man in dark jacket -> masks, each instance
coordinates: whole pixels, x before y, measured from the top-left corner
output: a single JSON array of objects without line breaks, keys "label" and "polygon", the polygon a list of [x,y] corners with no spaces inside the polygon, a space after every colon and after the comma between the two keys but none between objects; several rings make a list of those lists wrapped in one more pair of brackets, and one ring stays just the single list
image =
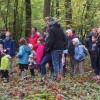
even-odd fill
[{"label": "man in dark jacket", "polygon": [[60,25],[61,24],[57,24],[59,23],[53,20],[55,19],[49,17],[49,18],[46,19],[46,22],[49,27],[48,34],[49,32],[48,40],[49,38],[49,47],[51,51],[52,59],[54,70],[54,74],[53,79],[54,81],[57,80],[57,76],[58,76],[61,71],[62,73],[62,68],[63,70],[62,65],[62,55],[65,45],[65,36],[63,31]]},{"label": "man in dark jacket", "polygon": [[72,42],[72,41],[74,38],[78,38],[76,34],[75,35],[75,30],[73,29],[68,29],[66,32],[66,33],[68,37],[68,54],[70,58],[70,64],[73,71],[74,69],[74,64],[75,66],[74,57],[74,51],[75,47]]}]

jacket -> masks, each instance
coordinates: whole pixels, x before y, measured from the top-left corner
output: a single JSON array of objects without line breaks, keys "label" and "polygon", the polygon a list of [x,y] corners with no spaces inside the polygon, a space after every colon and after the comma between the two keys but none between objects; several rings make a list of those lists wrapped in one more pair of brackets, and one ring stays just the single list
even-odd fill
[{"label": "jacket", "polygon": [[31,54],[31,50],[28,46],[24,45],[23,45],[19,47],[19,51],[17,55],[15,56],[19,58],[18,63],[21,64],[28,64],[29,55]]},{"label": "jacket", "polygon": [[13,39],[11,37],[9,40],[5,39],[3,41],[3,49],[5,49],[9,48],[10,50],[9,49],[9,54],[11,57],[15,56],[15,44]]},{"label": "jacket", "polygon": [[37,47],[36,58],[37,63],[39,66],[42,60],[43,59],[45,46],[43,45],[39,45],[38,49]]},{"label": "jacket", "polygon": [[45,44],[44,55],[48,54],[52,54],[51,53],[49,42],[49,39],[47,35],[45,38]]},{"label": "jacket", "polygon": [[9,70],[10,68],[10,61],[8,57],[5,56],[1,58],[1,63],[0,70]]},{"label": "jacket", "polygon": [[28,43],[33,45],[33,49],[36,53],[37,47],[38,49],[38,45],[37,41],[40,36],[41,35],[35,34],[34,36],[30,36],[29,41],[28,39]]},{"label": "jacket", "polygon": [[85,55],[83,46],[79,43],[76,47],[75,45],[75,52],[74,50],[75,54],[74,56],[75,60],[76,61],[81,61],[85,60],[86,56]]},{"label": "jacket", "polygon": [[72,41],[74,38],[78,38],[75,34],[71,37],[68,37],[68,52],[69,56],[74,56],[74,51],[75,47],[72,42]]},{"label": "jacket", "polygon": [[97,58],[100,62],[100,37],[99,35],[96,47]]},{"label": "jacket", "polygon": [[53,50],[64,50],[65,46],[65,42],[66,42],[64,33],[62,29],[58,23],[56,22],[52,25],[51,25],[48,31],[49,35],[48,37],[49,41],[49,47],[51,48],[48,48],[52,51]]},{"label": "jacket", "polygon": [[88,50],[88,51],[91,57],[92,49],[92,43],[93,45],[92,40],[92,36],[95,35],[97,35],[92,32],[91,31],[88,35],[87,39],[86,37],[85,45]]}]

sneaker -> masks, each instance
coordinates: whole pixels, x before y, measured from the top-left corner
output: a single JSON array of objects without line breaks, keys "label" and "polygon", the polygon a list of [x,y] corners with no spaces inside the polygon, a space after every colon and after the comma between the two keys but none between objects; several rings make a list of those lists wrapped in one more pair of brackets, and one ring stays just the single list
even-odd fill
[{"label": "sneaker", "polygon": [[8,83],[9,81],[9,79],[4,78],[3,81],[4,83]]},{"label": "sneaker", "polygon": [[22,79],[25,80],[27,79],[27,74],[25,69],[23,72],[22,70]]},{"label": "sneaker", "polygon": [[28,78],[26,76],[24,79],[24,82],[28,82]]},{"label": "sneaker", "polygon": [[96,76],[92,78],[95,80],[99,80],[100,78],[99,74],[98,76],[97,74]]},{"label": "sneaker", "polygon": [[46,76],[44,76],[41,78],[41,82],[46,80]]}]

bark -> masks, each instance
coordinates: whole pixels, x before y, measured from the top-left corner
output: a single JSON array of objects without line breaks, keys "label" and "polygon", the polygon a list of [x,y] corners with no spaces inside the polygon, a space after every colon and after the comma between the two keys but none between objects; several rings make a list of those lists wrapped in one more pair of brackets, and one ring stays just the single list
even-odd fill
[{"label": "bark", "polygon": [[72,22],[72,13],[71,0],[65,0],[65,6],[66,12],[65,16],[66,20],[66,28],[71,28]]},{"label": "bark", "polygon": [[29,37],[29,36],[31,33],[31,0],[25,0],[25,6],[26,18],[26,26],[25,33],[25,37]]},{"label": "bark", "polygon": [[59,0],[56,0],[56,17],[59,18]]},{"label": "bark", "polygon": [[50,12],[51,0],[44,0],[44,11],[43,18],[48,17],[50,16]]},{"label": "bark", "polygon": [[17,35],[18,31],[17,28],[18,30],[17,25],[18,27],[17,22],[18,10],[18,0],[15,0],[14,5],[14,14],[13,27],[13,36],[15,40],[17,39]]},{"label": "bark", "polygon": [[54,0],[52,0],[51,5],[51,10],[50,11],[51,17],[54,17],[54,2],[55,4]]}]

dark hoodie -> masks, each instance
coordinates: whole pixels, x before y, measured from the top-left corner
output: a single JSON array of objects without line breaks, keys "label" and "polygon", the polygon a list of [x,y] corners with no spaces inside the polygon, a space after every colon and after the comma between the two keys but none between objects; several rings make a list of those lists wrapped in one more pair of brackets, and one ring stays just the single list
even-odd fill
[{"label": "dark hoodie", "polygon": [[97,59],[99,59],[100,61],[100,36],[98,36],[98,39],[96,47]]},{"label": "dark hoodie", "polygon": [[86,38],[86,44],[85,42],[86,47],[88,50],[90,55],[91,55],[92,49],[92,36],[95,34],[91,32],[87,35],[89,36]]},{"label": "dark hoodie", "polygon": [[88,50],[90,55],[91,55],[92,49],[92,43],[93,45],[92,40],[92,36],[97,35],[98,34],[93,34],[95,33],[91,32],[87,35],[89,36],[86,38],[86,44],[85,44]]},{"label": "dark hoodie", "polygon": [[65,35],[62,28],[61,29],[60,23],[59,25],[56,21],[55,23],[52,24],[54,25],[51,25],[48,31],[49,35],[48,40],[49,38],[49,47],[51,51],[54,50],[64,50],[66,41]]}]

